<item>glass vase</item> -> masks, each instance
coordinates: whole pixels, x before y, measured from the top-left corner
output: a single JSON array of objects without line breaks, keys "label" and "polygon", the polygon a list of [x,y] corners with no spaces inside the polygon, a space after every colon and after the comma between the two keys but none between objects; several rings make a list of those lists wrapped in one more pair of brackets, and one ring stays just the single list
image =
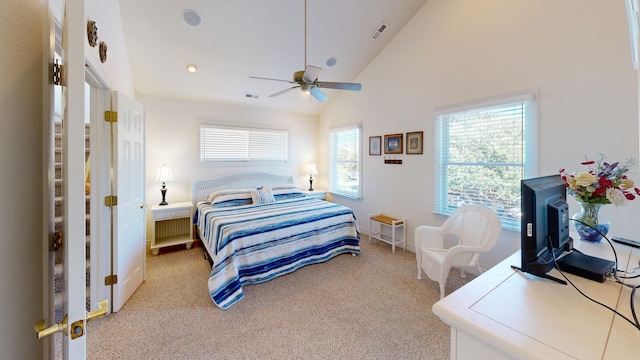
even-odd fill
[{"label": "glass vase", "polygon": [[603,235],[606,236],[610,227],[609,221],[600,216],[599,218],[599,210],[606,204],[599,204],[578,202],[581,207],[581,211],[572,216],[573,222],[580,239],[586,241],[594,243],[599,243],[602,239]]}]

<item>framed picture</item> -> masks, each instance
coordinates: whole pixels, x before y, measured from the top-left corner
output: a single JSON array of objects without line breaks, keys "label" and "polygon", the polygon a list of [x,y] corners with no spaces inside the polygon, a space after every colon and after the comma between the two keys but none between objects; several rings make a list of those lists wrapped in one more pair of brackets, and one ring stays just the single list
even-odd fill
[{"label": "framed picture", "polygon": [[391,134],[384,136],[384,154],[403,154],[403,134]]},{"label": "framed picture", "polygon": [[423,130],[418,132],[410,132],[406,133],[406,154],[423,154]]},{"label": "framed picture", "polygon": [[369,137],[369,155],[381,155],[381,145],[382,137],[380,136],[371,136],[373,137]]}]

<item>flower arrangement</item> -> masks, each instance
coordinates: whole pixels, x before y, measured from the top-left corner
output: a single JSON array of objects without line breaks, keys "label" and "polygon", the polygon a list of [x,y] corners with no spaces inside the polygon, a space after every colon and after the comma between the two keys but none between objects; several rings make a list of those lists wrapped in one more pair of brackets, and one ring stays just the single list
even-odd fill
[{"label": "flower arrangement", "polygon": [[628,159],[622,165],[618,162],[612,163],[605,162],[606,156],[600,153],[600,159],[596,161],[590,160],[580,163],[588,167],[588,171],[576,172],[570,174],[566,173],[565,169],[561,169],[560,173],[567,186],[567,190],[569,194],[574,196],[577,201],[585,203],[600,204],[613,204],[616,206],[626,205],[628,201],[634,200],[636,196],[630,191],[632,190],[640,197],[640,189],[637,188],[632,180],[628,178],[626,174],[635,162],[633,159]]}]

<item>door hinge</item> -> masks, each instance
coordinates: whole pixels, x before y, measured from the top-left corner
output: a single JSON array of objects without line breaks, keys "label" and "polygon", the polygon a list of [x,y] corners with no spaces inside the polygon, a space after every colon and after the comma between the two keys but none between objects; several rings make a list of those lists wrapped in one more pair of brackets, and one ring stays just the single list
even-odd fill
[{"label": "door hinge", "polygon": [[63,84],[64,66],[60,64],[59,63],[57,59],[52,65],[51,63],[50,72],[50,80],[51,84],[60,86]]},{"label": "door hinge", "polygon": [[117,284],[118,280],[117,276],[115,273],[114,275],[110,275],[105,277],[105,286],[107,286]]},{"label": "door hinge", "polygon": [[105,110],[105,121],[108,122],[117,122],[117,112],[115,111],[111,111],[107,110],[106,112]]},{"label": "door hinge", "polygon": [[53,234],[51,241],[51,247],[53,251],[57,251],[60,250],[62,243],[62,233],[58,231]]},{"label": "door hinge", "polygon": [[105,199],[105,206],[109,207],[116,206],[117,206],[117,196],[106,196]]}]

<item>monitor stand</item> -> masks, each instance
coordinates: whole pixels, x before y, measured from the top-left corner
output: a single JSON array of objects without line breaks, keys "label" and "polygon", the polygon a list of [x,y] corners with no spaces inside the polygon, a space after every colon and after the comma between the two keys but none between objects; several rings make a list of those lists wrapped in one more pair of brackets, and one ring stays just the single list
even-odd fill
[{"label": "monitor stand", "polygon": [[512,264],[511,268],[530,274],[562,284],[567,285],[566,281],[547,274],[551,269],[555,268],[555,264],[553,262],[554,258],[560,258],[561,255],[566,252],[571,251],[572,247],[572,241],[568,241],[562,248],[556,248],[546,252],[535,261],[525,264],[521,267],[518,267]]},{"label": "monitor stand", "polygon": [[607,276],[611,274],[615,271],[615,262],[587,255],[573,249],[571,252],[557,260],[558,268],[562,271],[566,272],[598,282],[604,282]]}]

